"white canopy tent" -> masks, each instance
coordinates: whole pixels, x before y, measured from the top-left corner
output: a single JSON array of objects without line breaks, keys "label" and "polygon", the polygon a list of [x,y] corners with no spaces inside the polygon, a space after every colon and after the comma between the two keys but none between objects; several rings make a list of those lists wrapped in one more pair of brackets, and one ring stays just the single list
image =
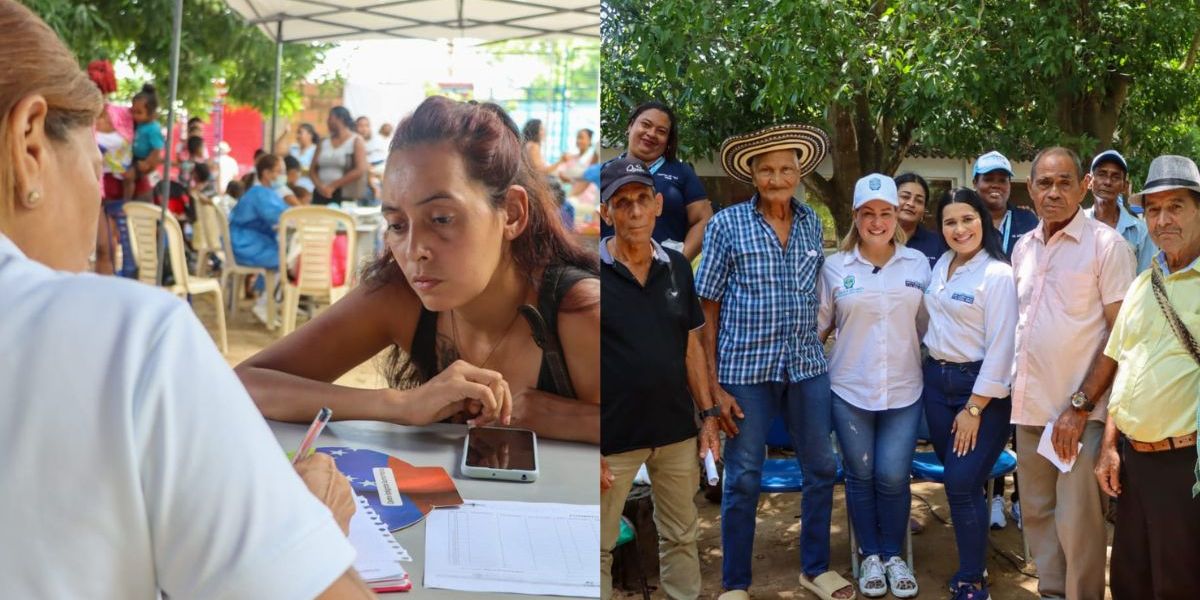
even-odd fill
[{"label": "white canopy tent", "polygon": [[[299,43],[375,39],[442,39],[467,38],[492,41],[546,37],[572,37],[584,39],[600,39],[600,0],[226,0],[227,5],[276,43],[276,71],[270,140],[275,141],[281,82],[282,45],[286,42]],[[183,0],[176,0],[174,7],[167,131],[167,140],[171,139],[177,93],[179,52]],[[171,156],[167,151],[163,166],[164,199],[169,188]],[[157,281],[163,281],[161,246]],[[164,218],[168,202],[162,201]]]}]

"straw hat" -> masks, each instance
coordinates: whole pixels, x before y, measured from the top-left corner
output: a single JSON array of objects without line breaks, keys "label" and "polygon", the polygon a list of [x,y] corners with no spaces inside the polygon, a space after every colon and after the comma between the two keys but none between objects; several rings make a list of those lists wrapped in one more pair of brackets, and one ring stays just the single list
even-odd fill
[{"label": "straw hat", "polygon": [[725,171],[733,178],[748,184],[753,184],[753,176],[750,166],[750,159],[757,155],[783,149],[791,149],[796,151],[799,159],[800,178],[814,171],[827,152],[830,144],[827,134],[818,128],[800,124],[784,124],[769,127],[750,133],[730,137],[723,142],[720,148],[720,161]]}]

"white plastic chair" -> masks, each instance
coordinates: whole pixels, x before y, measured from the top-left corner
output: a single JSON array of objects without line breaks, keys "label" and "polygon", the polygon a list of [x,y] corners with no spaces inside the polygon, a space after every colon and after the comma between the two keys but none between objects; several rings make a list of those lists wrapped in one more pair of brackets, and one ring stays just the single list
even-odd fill
[{"label": "white plastic chair", "polygon": [[196,220],[193,224],[193,232],[192,245],[197,254],[196,260],[195,275],[199,277],[208,276],[211,255],[220,257],[224,252],[221,242],[221,230],[216,220],[218,218],[215,213],[220,213],[220,209],[213,205],[209,199],[197,197],[196,202]]},{"label": "white plastic chair", "polygon": [[[282,212],[278,228],[280,263],[280,277],[284,290],[281,334],[286,335],[295,329],[299,300],[300,295],[310,296],[313,301],[322,301],[332,304],[345,295],[353,285],[356,245],[356,224],[352,216],[336,209],[320,206],[297,206]],[[334,287],[332,280],[332,249],[335,238],[340,232],[347,236],[347,245],[344,283]],[[288,240],[291,236],[300,248],[300,263],[295,284],[286,277]]]},{"label": "white plastic chair", "polygon": [[246,277],[250,275],[261,275],[266,282],[268,322],[268,330],[273,329],[273,324],[277,309],[274,293],[278,273],[261,267],[238,265],[232,247],[228,217],[217,207],[200,205],[200,210],[208,209],[198,220],[209,219],[218,233],[223,255],[221,275],[222,288],[229,297],[228,301],[231,318],[236,308],[237,301],[244,293]]},{"label": "white plastic chair", "polygon": [[[220,282],[213,278],[190,277],[187,269],[182,229],[176,218],[168,213],[163,224],[167,242],[167,255],[175,281],[173,285],[163,287],[168,291],[182,298],[207,294],[213,294],[216,313],[220,348],[223,354],[228,354],[227,331]],[[162,217],[161,208],[153,204],[141,202],[127,202],[125,207],[138,264],[140,281],[154,285],[157,271],[157,230],[159,221]]]}]

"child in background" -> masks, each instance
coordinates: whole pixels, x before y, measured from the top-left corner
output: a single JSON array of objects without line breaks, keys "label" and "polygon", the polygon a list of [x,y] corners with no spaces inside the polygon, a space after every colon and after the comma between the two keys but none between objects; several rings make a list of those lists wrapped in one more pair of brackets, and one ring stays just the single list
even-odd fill
[{"label": "child in background", "polygon": [[219,197],[215,200],[216,205],[221,209],[226,216],[230,214],[243,194],[245,190],[241,182],[236,179],[228,182],[224,194]]},{"label": "child in background", "polygon": [[134,139],[132,146],[132,155],[133,161],[124,178],[124,200],[130,200],[136,196],[141,200],[149,200],[150,185],[149,176],[162,163],[165,144],[160,124],[156,120],[158,101],[154,86],[146,83],[138,94],[133,97],[131,112],[135,125]]}]

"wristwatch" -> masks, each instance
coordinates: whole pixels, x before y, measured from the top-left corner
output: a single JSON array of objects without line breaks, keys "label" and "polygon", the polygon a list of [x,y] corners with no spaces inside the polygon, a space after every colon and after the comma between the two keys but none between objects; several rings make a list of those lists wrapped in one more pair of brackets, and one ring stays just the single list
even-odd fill
[{"label": "wristwatch", "polygon": [[714,417],[719,418],[721,415],[721,410],[719,405],[715,405],[707,409],[699,411],[699,415],[702,420],[709,417]]},{"label": "wristwatch", "polygon": [[1071,405],[1074,409],[1090,413],[1095,407],[1095,403],[1089,399],[1087,395],[1082,391],[1077,391],[1071,395],[1070,400]]},{"label": "wristwatch", "polygon": [[968,402],[964,409],[973,417],[980,417],[982,412],[982,408],[972,402]]}]

